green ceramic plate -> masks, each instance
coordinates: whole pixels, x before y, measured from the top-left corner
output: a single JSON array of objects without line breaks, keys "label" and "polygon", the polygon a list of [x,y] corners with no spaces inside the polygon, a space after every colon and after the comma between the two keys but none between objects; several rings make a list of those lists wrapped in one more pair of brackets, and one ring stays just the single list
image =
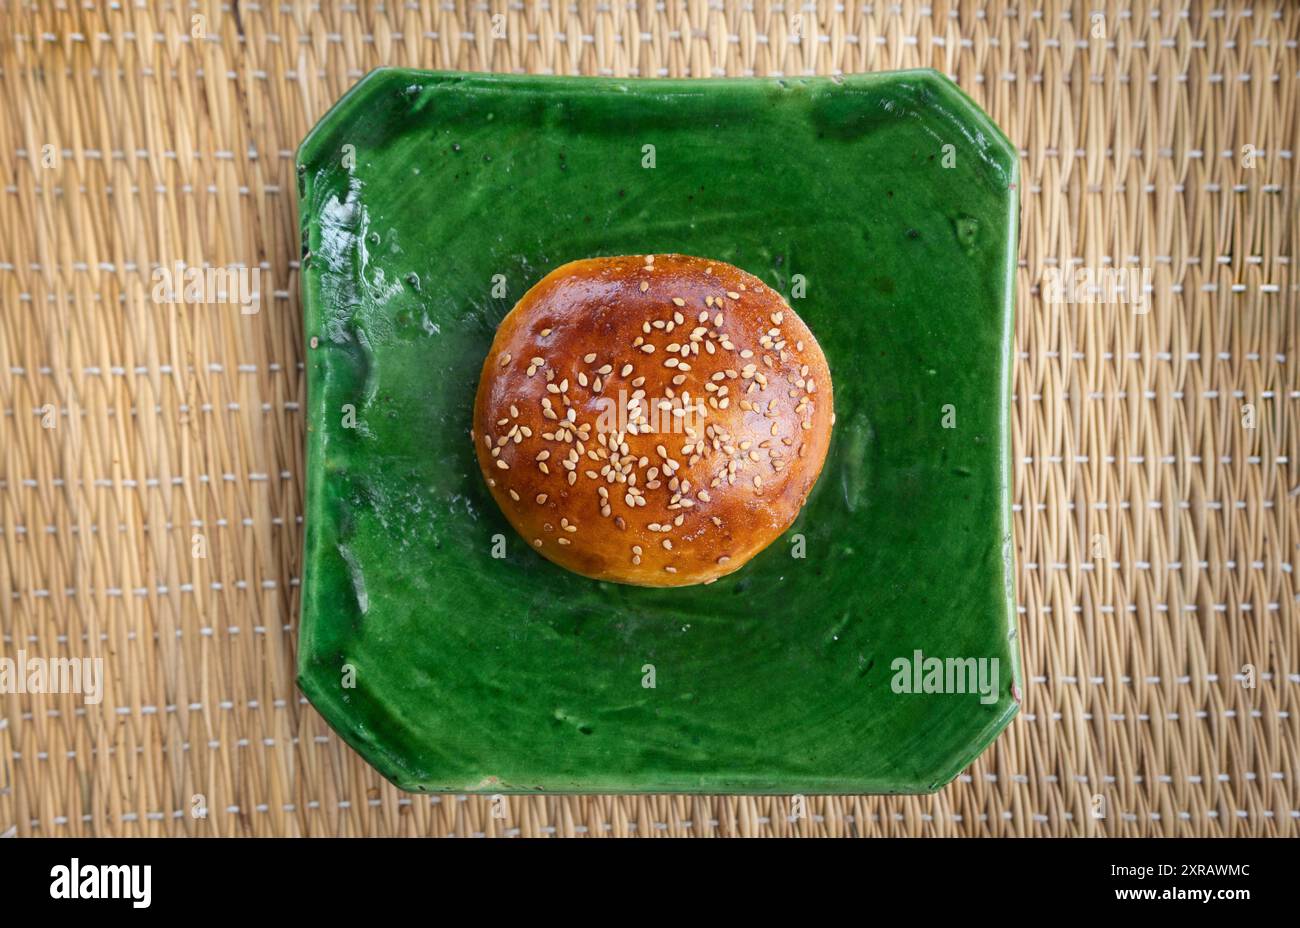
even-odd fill
[{"label": "green ceramic plate", "polygon": [[[462,791],[838,793],[931,791],[946,783],[991,741],[1016,712],[1019,674],[1012,590],[1008,414],[1018,157],[994,124],[940,74],[923,71],[823,79],[678,81],[556,78],[380,70],[360,81],[315,128],[298,152],[309,413],[305,559],[299,683],[327,720],[383,774],[404,789]],[[838,421],[824,473],[793,529],[739,572],[708,587],[654,590],[594,582],[554,567],[514,534],[485,490],[468,435],[477,376],[498,322],[532,283],[560,264],[583,256],[682,252],[737,264],[782,291],[817,335],[832,368]]]}]

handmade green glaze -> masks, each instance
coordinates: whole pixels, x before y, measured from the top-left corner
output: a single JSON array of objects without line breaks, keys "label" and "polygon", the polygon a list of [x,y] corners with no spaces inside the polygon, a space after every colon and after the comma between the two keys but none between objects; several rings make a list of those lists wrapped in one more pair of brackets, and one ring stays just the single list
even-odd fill
[{"label": "handmade green glaze", "polygon": [[[322,715],[383,774],[404,789],[460,791],[839,793],[933,791],[951,779],[1006,725],[1017,709],[1019,665],[1012,586],[1008,413],[1018,156],[993,123],[952,84],[931,70],[821,79],[680,81],[556,78],[382,70],[363,78],[314,129],[298,153],[309,412],[305,558],[298,680]],[[497,324],[529,286],[559,264],[585,256],[670,252],[704,256],[739,265],[781,291],[816,334],[831,364],[838,418],[824,473],[794,527],[742,570],[710,586],[657,590],[590,581],[542,560],[509,527],[484,487],[468,434],[477,377]],[[896,692],[895,660],[924,657],[998,659],[992,695]]]}]

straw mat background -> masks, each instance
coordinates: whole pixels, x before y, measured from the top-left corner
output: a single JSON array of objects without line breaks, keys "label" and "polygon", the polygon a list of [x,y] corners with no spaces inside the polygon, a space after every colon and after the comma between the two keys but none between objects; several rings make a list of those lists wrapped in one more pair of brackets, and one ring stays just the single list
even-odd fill
[{"label": "straw mat background", "polygon": [[[0,695],[0,832],[28,835],[636,834],[641,835],[1292,835],[1299,829],[1300,628],[1295,612],[1298,511],[1296,210],[1300,5],[1285,2],[971,3],[561,2],[534,4],[207,2],[0,2],[0,655],[103,656],[109,682],[99,706],[72,696]],[[304,401],[292,151],[316,118],[365,71],[381,65],[649,76],[833,73],[930,65],[954,77],[1024,150],[1014,420],[1018,600],[1026,671],[1023,714],[979,761],[936,797],[809,799],[809,817],[791,822],[788,798],[512,798],[497,819],[488,800],[403,796],[335,738],[294,687],[302,524]],[[177,262],[261,267],[262,312],[247,317],[229,306],[161,306],[149,300],[152,269]],[[1048,305],[1037,291],[1046,268],[1151,267],[1152,311],[1121,304]],[[505,39],[492,38],[493,12],[504,13]],[[190,556],[200,534],[209,557]]]}]

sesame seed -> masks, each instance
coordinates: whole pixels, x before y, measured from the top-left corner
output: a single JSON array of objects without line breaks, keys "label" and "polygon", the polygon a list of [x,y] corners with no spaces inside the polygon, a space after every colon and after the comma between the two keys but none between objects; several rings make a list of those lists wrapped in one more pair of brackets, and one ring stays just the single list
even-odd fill
[{"label": "sesame seed", "polygon": [[536,503],[540,505],[544,505],[548,498],[547,494],[542,493],[537,495],[535,499]]},{"label": "sesame seed", "polygon": [[511,360],[511,354],[507,353],[503,353],[499,358],[499,364],[503,367],[509,364]]},{"label": "sesame seed", "polygon": [[496,462],[496,466],[500,469],[505,470],[509,470],[509,465],[503,460],[497,457]]},{"label": "sesame seed", "polygon": [[645,353],[649,354],[653,353],[655,349],[654,345],[648,343],[641,346],[641,350]]},{"label": "sesame seed", "polygon": [[584,356],[584,362],[589,364],[595,361],[596,357],[597,357],[596,353],[589,353]]},{"label": "sesame seed", "polygon": [[685,306],[685,300],[679,297],[675,297],[671,299],[675,306],[681,307]]},{"label": "sesame seed", "polygon": [[620,376],[627,377],[633,370],[633,365],[629,364],[624,364],[620,372]]},{"label": "sesame seed", "polygon": [[541,330],[540,335],[542,337],[546,337],[550,335],[553,330],[550,328],[545,328]]},{"label": "sesame seed", "polygon": [[648,290],[649,286],[648,282],[643,280],[640,284],[640,291],[644,293]]},{"label": "sesame seed", "polygon": [[733,291],[728,291],[727,295],[730,299],[735,300],[739,299],[740,293]]}]

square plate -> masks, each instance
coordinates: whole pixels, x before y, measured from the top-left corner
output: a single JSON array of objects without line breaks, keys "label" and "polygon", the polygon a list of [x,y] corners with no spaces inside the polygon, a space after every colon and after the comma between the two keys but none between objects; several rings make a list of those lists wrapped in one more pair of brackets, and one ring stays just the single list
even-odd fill
[{"label": "square plate", "polygon": [[[385,776],[404,789],[450,791],[845,793],[931,792],[949,781],[1004,728],[1018,707],[1019,664],[1012,589],[1008,417],[1018,155],[992,122],[948,80],[931,70],[822,79],[622,80],[380,70],[366,76],[319,123],[298,151],[309,413],[306,542],[299,659],[299,684],[333,727]],[[585,256],[670,252],[738,264],[783,293],[820,340],[832,372],[838,418],[824,472],[794,527],[740,571],[710,586],[655,590],[591,581],[552,566],[512,532],[483,485],[468,432],[479,371],[498,322],[529,287],[557,265]]]}]

